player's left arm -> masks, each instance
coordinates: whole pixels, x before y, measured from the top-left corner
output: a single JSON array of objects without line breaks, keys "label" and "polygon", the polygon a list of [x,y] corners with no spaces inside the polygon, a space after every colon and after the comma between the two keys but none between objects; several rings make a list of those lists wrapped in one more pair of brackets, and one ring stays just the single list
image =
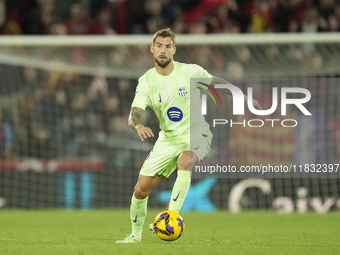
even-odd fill
[{"label": "player's left arm", "polygon": [[[212,80],[210,84],[210,85],[214,87],[215,84],[231,84],[231,83],[221,78],[214,76],[212,76]],[[231,95],[232,95],[231,91],[229,89],[225,88],[218,88],[218,90],[226,94]],[[255,109],[262,110],[262,109],[257,100],[253,99],[253,105]],[[246,104],[248,99],[248,98],[245,94],[244,96],[244,100]]]}]

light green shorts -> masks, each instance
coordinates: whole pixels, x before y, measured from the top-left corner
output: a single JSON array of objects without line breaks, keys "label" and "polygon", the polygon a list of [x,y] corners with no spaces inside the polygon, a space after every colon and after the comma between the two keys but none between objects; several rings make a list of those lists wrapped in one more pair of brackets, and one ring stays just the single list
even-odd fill
[{"label": "light green shorts", "polygon": [[200,161],[209,153],[211,145],[212,135],[210,132],[208,135],[204,134],[200,134],[200,136],[196,136],[195,139],[191,139],[191,143],[187,143],[172,145],[165,145],[161,141],[157,141],[154,146],[152,150],[146,158],[142,167],[140,171],[140,175],[147,176],[163,175],[165,178],[169,177],[176,168],[178,164],[178,160],[181,155],[184,151],[191,151],[195,153]]}]

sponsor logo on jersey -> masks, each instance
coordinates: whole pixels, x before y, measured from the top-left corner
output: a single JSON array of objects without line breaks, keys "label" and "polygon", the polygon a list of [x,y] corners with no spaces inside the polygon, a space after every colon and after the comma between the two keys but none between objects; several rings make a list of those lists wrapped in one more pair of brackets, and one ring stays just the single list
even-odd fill
[{"label": "sponsor logo on jersey", "polygon": [[193,148],[196,150],[201,146],[197,146],[199,147]]},{"label": "sponsor logo on jersey", "polygon": [[134,221],[133,219],[134,224],[135,223],[137,222],[137,214]]},{"label": "sponsor logo on jersey", "polygon": [[159,92],[159,102],[162,102],[161,96]]},{"label": "sponsor logo on jersey", "polygon": [[178,122],[182,120],[183,116],[183,114],[182,110],[176,107],[172,107],[167,110],[167,115],[170,120],[174,122]]},{"label": "sponsor logo on jersey", "polygon": [[185,87],[180,87],[179,89],[178,87],[178,92],[179,96],[183,97],[187,95],[187,91]]}]

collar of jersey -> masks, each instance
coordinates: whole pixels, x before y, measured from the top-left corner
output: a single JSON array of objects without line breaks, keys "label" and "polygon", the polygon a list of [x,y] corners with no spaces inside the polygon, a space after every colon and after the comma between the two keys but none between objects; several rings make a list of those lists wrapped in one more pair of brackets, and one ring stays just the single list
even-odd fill
[{"label": "collar of jersey", "polygon": [[166,79],[172,77],[175,71],[176,69],[177,71],[178,66],[178,62],[176,61],[174,61],[174,68],[172,72],[168,75],[166,76],[162,75],[157,72],[156,68],[154,68],[154,70],[158,77],[161,77]]}]

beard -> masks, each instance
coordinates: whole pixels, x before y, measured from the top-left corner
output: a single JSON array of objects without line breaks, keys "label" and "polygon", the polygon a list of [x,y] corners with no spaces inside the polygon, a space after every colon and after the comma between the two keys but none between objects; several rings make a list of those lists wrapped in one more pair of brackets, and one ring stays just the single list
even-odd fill
[{"label": "beard", "polygon": [[155,59],[154,59],[156,63],[157,63],[159,67],[164,68],[168,66],[171,61],[171,59],[169,59],[166,61],[162,63],[160,62],[159,61],[156,57]]}]

